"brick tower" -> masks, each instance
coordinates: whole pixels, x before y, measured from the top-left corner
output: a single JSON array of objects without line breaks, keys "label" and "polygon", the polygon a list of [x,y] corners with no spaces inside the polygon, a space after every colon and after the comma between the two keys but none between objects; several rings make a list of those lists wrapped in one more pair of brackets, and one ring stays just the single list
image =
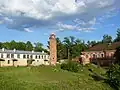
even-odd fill
[{"label": "brick tower", "polygon": [[56,65],[57,59],[57,53],[56,42],[56,38],[55,34],[52,33],[50,36],[49,41],[50,39],[50,47],[49,45],[50,49],[50,64],[52,65]]}]

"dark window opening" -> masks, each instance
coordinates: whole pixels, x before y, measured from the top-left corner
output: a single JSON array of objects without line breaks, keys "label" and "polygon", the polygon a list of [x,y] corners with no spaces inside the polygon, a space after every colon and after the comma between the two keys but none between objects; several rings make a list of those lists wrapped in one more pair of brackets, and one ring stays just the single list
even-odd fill
[{"label": "dark window opening", "polygon": [[29,59],[29,55],[27,55],[28,60]]},{"label": "dark window opening", "polygon": [[26,58],[26,55],[23,55],[23,58]]},{"label": "dark window opening", "polygon": [[14,54],[11,54],[11,58],[14,58]]},{"label": "dark window opening", "polygon": [[10,54],[7,54],[7,58],[10,58]]},{"label": "dark window opening", "polygon": [[35,58],[37,59],[37,54]]},{"label": "dark window opening", "polygon": [[3,54],[1,54],[1,58],[3,58]]},{"label": "dark window opening", "polygon": [[8,60],[8,64],[10,64],[10,60]]},{"label": "dark window opening", "polygon": [[17,54],[17,58],[20,58],[20,54]]}]

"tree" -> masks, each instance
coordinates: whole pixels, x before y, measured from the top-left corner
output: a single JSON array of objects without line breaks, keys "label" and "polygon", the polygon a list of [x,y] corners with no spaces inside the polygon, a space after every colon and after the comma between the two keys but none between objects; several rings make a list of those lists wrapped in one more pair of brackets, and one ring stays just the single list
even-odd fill
[{"label": "tree", "polygon": [[120,48],[119,46],[116,50],[115,55],[114,53],[114,57],[116,58],[116,63],[120,65]]},{"label": "tree", "polygon": [[106,34],[103,36],[102,44],[103,43],[112,43],[112,37]]},{"label": "tree", "polygon": [[120,40],[120,28],[118,28],[117,32],[117,36],[114,40],[114,42],[119,42]]},{"label": "tree", "polygon": [[95,46],[97,43],[96,41],[89,41],[87,42],[88,48],[91,47]]},{"label": "tree", "polygon": [[115,90],[120,90],[120,65],[112,65],[108,70],[106,73],[107,79],[106,78],[106,83],[107,83]]},{"label": "tree", "polygon": [[38,42],[33,44],[35,45],[34,50],[35,51],[40,52],[45,50],[42,48],[43,44]]},{"label": "tree", "polygon": [[26,50],[26,43],[22,42],[18,42],[17,45],[16,49],[19,50]]},{"label": "tree", "polygon": [[81,51],[85,50],[87,48],[85,43],[84,42],[84,41],[79,40],[81,39],[75,39],[75,37],[71,36],[69,37],[65,37],[63,41],[63,43],[67,49],[68,60],[70,60],[78,56],[80,56]]},{"label": "tree", "polygon": [[27,41],[26,44],[26,50],[28,51],[32,51],[33,50],[33,46],[30,41]]},{"label": "tree", "polygon": [[71,60],[72,58],[72,52],[73,46],[75,42],[75,37],[71,36],[69,37],[65,37],[63,42],[64,42],[65,45],[67,49],[68,60]]}]

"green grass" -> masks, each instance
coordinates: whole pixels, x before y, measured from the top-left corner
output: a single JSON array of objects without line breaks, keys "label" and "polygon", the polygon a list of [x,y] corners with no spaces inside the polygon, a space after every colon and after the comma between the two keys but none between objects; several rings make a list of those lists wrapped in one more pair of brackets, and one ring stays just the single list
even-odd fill
[{"label": "green grass", "polygon": [[96,81],[90,76],[88,75],[92,73],[87,69],[92,69],[95,73],[100,74],[98,75],[105,73],[105,72],[102,68],[98,68],[92,65],[88,65],[84,67],[81,67],[81,71],[80,69],[79,73],[75,73],[62,70],[61,70],[59,66],[55,67],[46,66],[34,67],[16,67],[18,68],[12,67],[6,67],[0,68],[0,90],[112,90],[109,86],[102,81]]}]

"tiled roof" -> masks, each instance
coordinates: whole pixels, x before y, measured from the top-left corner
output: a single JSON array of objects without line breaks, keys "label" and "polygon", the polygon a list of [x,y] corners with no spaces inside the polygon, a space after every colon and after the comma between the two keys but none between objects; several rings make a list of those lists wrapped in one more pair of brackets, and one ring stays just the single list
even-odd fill
[{"label": "tiled roof", "polygon": [[0,53],[5,53],[18,54],[25,54],[38,55],[47,55],[47,53],[37,52],[27,51],[15,50],[16,51],[12,50],[5,50],[7,49],[4,50],[0,49]]},{"label": "tiled roof", "polygon": [[109,50],[116,50],[117,47],[120,47],[120,42],[114,42],[116,43],[106,44],[108,43],[104,44],[98,44],[88,49],[88,51],[96,51]]}]

